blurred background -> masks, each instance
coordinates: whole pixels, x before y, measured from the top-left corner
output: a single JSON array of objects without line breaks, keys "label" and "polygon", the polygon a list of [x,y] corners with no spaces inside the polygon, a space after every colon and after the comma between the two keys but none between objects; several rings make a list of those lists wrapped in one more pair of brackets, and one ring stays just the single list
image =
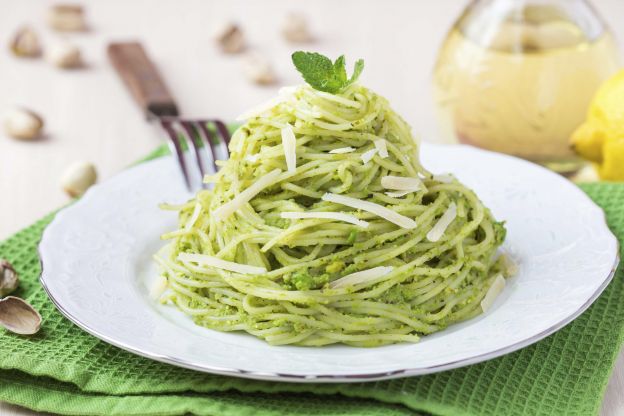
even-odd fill
[{"label": "blurred background", "polygon": [[[578,175],[580,156],[600,165],[586,164],[580,175],[586,179],[624,179],[624,133],[619,137],[619,150],[604,150],[605,135],[600,124],[606,120],[619,120],[624,132],[624,79],[609,84],[593,107],[596,119],[583,124],[591,100],[599,86],[620,67],[618,39],[624,39],[624,0],[591,0],[594,10],[581,0],[428,0],[311,0],[305,1],[269,0],[110,0],[73,2],[66,8],[57,1],[0,0],[0,111],[4,116],[0,132],[0,240],[67,202],[95,179],[92,164],[101,182],[165,143],[165,136],[148,123],[110,63],[106,50],[109,42],[140,41],[160,71],[184,116],[232,120],[244,111],[274,96],[280,87],[302,82],[289,57],[294,50],[318,51],[333,58],[345,53],[349,67],[359,57],[367,63],[361,82],[390,100],[395,110],[412,125],[414,134],[426,141],[449,143],[463,142],[527,158],[569,175]],[[624,405],[622,359],[609,388],[602,414],[619,414]],[[67,189],[67,177],[78,181],[78,189]],[[539,8],[521,8],[528,3],[538,4]],[[618,105],[620,113],[608,113]]]},{"label": "blurred background", "polygon": [[[434,81],[438,102],[454,94],[453,85],[462,85],[462,80],[449,84],[449,74],[441,70],[432,77],[437,55],[447,54],[446,68],[453,68],[454,43],[440,52],[442,44],[453,24],[469,2],[461,0],[413,1],[316,0],[295,2],[283,0],[175,1],[108,0],[73,3],[83,9],[53,9],[60,2],[0,0],[0,111],[11,113],[16,106],[36,112],[44,121],[43,131],[33,140],[21,140],[10,137],[5,124],[0,137],[0,238],[4,238],[37,218],[69,201],[59,182],[68,167],[77,161],[88,161],[96,167],[99,181],[104,180],[145,155],[165,140],[147,121],[123,85],[108,59],[106,49],[109,42],[136,40],[141,42],[159,69],[184,115],[220,118],[228,122],[247,109],[272,97],[280,87],[302,81],[290,62],[290,54],[298,49],[318,51],[334,58],[344,53],[350,66],[358,57],[367,61],[362,82],[389,99],[395,109],[412,125],[414,133],[427,141],[449,141],[448,123],[439,124],[434,103]],[[624,14],[624,2],[617,0],[595,0],[591,3],[613,29],[617,38],[624,39],[624,28],[619,22]],[[469,22],[473,34],[487,34],[495,15],[477,13],[477,20]],[[479,73],[478,60],[470,58],[464,63],[469,74]],[[605,77],[615,69],[609,57],[599,62]],[[40,56],[17,56],[30,53],[33,34],[39,44]],[[491,10],[501,10],[498,4],[510,2],[483,1]],[[237,48],[240,38],[244,47],[240,53],[228,53],[222,49]],[[232,38],[230,22],[240,31]],[[571,90],[580,85],[573,80],[567,84]],[[580,107],[586,107],[588,98],[581,98]],[[568,90],[565,102],[576,95]],[[501,41],[490,36],[485,42]],[[541,96],[541,102],[555,99]],[[14,123],[28,123],[18,118]]]}]

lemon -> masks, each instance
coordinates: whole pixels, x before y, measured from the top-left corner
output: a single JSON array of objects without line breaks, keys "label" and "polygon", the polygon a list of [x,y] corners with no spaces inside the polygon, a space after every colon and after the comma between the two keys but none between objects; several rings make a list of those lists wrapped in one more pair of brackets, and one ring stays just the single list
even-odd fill
[{"label": "lemon", "polygon": [[622,137],[605,142],[603,149],[604,156],[602,164],[599,166],[598,171],[601,178],[605,180],[624,181],[624,135]]},{"label": "lemon", "polygon": [[576,129],[572,136],[572,146],[574,151],[583,158],[592,162],[601,163],[603,155],[603,147],[605,139],[603,132],[596,124],[588,121],[584,123]]},{"label": "lemon", "polygon": [[571,143],[574,150],[582,157],[597,164],[599,174],[602,179],[609,180],[624,181],[624,69],[604,83],[596,93],[590,105],[586,121],[576,129],[571,138]]}]

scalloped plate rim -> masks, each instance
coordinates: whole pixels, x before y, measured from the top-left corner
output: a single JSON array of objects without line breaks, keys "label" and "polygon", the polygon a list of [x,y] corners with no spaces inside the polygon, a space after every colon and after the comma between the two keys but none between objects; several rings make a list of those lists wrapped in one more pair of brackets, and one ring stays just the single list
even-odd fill
[{"label": "scalloped plate rim", "polygon": [[[41,268],[40,281],[47,294],[59,312],[76,325],[88,333],[110,344],[143,357],[193,370],[215,374],[270,381],[328,383],[373,381],[421,375],[458,368],[492,359],[518,350],[539,341],[564,327],[585,311],[598,297],[612,280],[620,260],[619,253],[619,243],[608,228],[603,210],[594,203],[588,195],[571,183],[562,178],[562,183],[577,192],[577,196],[584,199],[602,213],[602,219],[606,229],[615,241],[615,250],[612,268],[591,297],[584,302],[579,308],[557,323],[531,337],[496,350],[459,360],[432,366],[414,367],[407,366],[401,369],[386,372],[362,373],[348,375],[326,374],[306,375],[284,372],[273,372],[251,371],[242,368],[213,366],[205,363],[199,363],[182,359],[174,355],[160,354],[137,348],[130,343],[119,341],[118,337],[109,335],[93,329],[91,325],[65,308],[62,300],[56,298],[48,285],[44,258],[46,254],[45,244],[48,240],[50,232],[68,216],[75,209],[79,209],[88,203],[92,194],[98,193],[109,181],[97,184],[90,188],[81,199],[75,201],[59,211],[43,232],[38,248]],[[545,168],[515,157],[462,145],[449,146],[426,143],[425,146],[431,148],[444,148],[451,151],[484,153],[499,158],[504,158],[529,166],[533,169],[541,169],[545,174],[556,175]],[[136,169],[146,169],[148,165],[164,158],[158,158],[128,168],[111,178],[119,178]]]}]

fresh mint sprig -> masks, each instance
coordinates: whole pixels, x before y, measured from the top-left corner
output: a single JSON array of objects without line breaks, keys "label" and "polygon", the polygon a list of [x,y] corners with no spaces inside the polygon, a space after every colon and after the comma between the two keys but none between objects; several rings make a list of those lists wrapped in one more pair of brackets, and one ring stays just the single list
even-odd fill
[{"label": "fresh mint sprig", "polygon": [[358,79],[364,67],[364,61],[360,59],[356,61],[353,73],[351,77],[347,79],[347,75],[344,55],[342,55],[333,62],[327,57],[318,53],[298,51],[292,54],[292,61],[307,83],[315,89],[334,94],[339,93]]}]

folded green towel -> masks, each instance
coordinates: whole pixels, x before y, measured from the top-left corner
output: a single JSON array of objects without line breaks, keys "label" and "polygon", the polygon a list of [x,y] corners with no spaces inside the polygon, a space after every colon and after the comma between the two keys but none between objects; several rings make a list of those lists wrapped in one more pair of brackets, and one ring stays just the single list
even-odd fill
[{"label": "folded green towel", "polygon": [[[44,323],[40,333],[32,337],[16,336],[0,329],[0,400],[38,410],[66,414],[93,415],[178,415],[189,413],[201,415],[406,415],[421,411],[438,415],[591,415],[597,413],[615,360],[624,339],[624,272],[620,268],[612,282],[596,302],[582,315],[562,330],[538,343],[506,356],[480,364],[431,375],[386,381],[352,384],[295,384],[255,381],[200,373],[171,366],[133,355],[103,342],[85,333],[60,315],[47,297],[38,281],[40,267],[36,248],[44,227],[54,218],[51,214],[0,244],[0,257],[11,261],[22,278],[23,283],[17,295],[25,298],[42,313]],[[583,184],[582,189],[605,210],[609,225],[621,242],[624,238],[624,184]]]}]

